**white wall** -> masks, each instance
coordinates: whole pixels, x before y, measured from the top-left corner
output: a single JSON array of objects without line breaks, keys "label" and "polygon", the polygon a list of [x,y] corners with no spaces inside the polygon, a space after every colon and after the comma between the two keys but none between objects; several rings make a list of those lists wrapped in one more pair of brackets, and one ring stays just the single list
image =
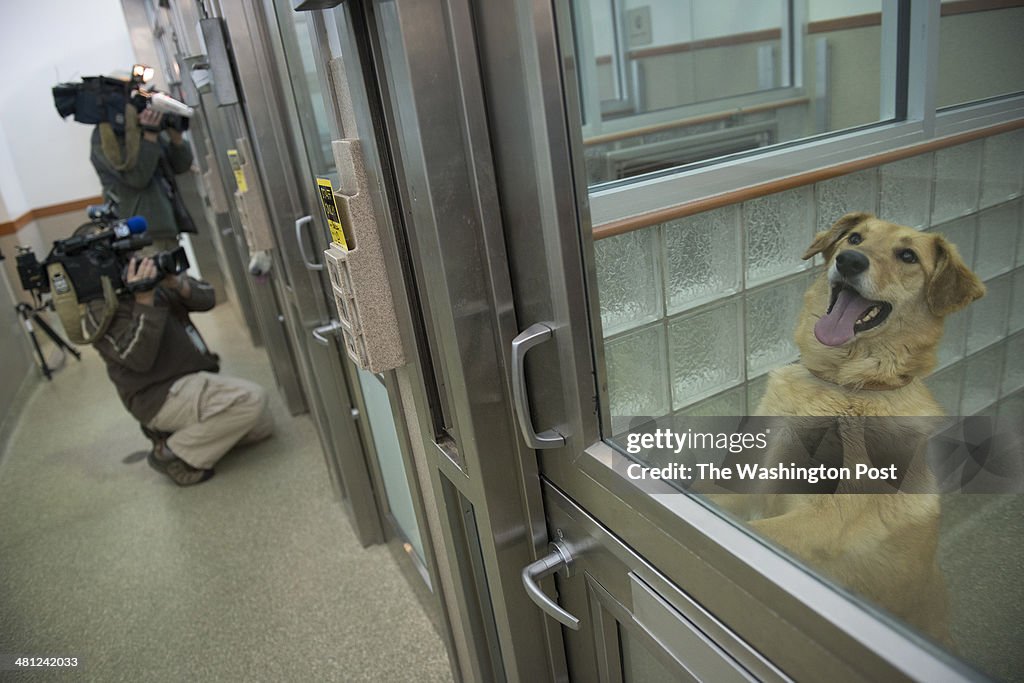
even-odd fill
[{"label": "white wall", "polygon": [[0,121],[0,221],[12,220],[32,209],[100,194],[100,185],[89,160],[89,141],[93,126],[61,120],[54,107],[50,88],[59,82],[130,69],[134,59],[120,0],[51,0],[43,2],[20,2],[5,0],[0,3]]}]

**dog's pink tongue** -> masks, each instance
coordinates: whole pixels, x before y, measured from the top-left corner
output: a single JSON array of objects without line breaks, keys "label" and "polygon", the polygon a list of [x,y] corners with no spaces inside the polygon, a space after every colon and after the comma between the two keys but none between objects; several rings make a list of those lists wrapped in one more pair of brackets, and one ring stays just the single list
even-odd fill
[{"label": "dog's pink tongue", "polygon": [[852,290],[844,288],[840,292],[831,311],[819,319],[815,325],[814,330],[815,337],[823,344],[834,347],[842,345],[854,337],[855,333],[854,326],[857,320],[873,303],[861,297]]}]

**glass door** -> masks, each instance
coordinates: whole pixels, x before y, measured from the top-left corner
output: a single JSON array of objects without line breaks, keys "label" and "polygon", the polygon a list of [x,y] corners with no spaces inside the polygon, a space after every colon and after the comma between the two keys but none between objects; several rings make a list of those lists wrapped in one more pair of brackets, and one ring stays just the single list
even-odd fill
[{"label": "glass door", "polygon": [[[360,138],[355,128],[355,112],[368,117],[368,100],[357,77],[361,69],[358,49],[335,21],[326,21],[321,13],[294,11],[288,2],[276,2],[274,10],[295,103],[295,111],[308,165],[303,178],[312,210],[303,232],[295,232],[308,267],[315,267],[321,299],[326,304],[331,351],[342,363],[352,398],[353,414],[364,449],[367,467],[378,495],[378,506],[389,539],[394,539],[419,576],[430,583],[422,531],[400,438],[388,385],[394,379],[359,368],[348,356],[336,320],[335,299],[327,272],[321,265],[333,236],[320,200],[321,187],[330,192],[344,188],[353,180],[339,173],[332,145],[335,140]],[[368,145],[364,163],[373,164],[372,147]]]},{"label": "glass door", "polygon": [[[627,14],[598,22],[594,3],[560,2],[480,7],[479,39],[520,334],[511,347],[511,371],[521,435],[539,454],[552,552],[547,568],[557,567],[559,606],[533,596],[564,628],[569,673],[581,680],[741,679],[856,680],[967,680],[984,673],[1011,681],[1021,675],[1019,661],[989,649],[987,621],[1005,625],[1005,645],[1022,633],[1001,597],[1017,590],[994,573],[985,588],[974,582],[966,558],[1019,556],[1021,527],[990,526],[995,509],[1021,510],[1020,360],[1006,353],[1019,342],[1019,317],[1007,298],[1022,265],[993,244],[1020,244],[1022,113],[1020,95],[968,111],[936,113],[935,97],[907,73],[934,69],[934,46],[919,38],[938,34],[938,3],[880,3],[868,26],[843,15],[814,16],[815,4],[696,2],[651,7],[628,45],[608,47],[646,85],[647,98],[598,97],[592,92],[622,93],[602,80],[603,58],[592,46],[631,29]],[[761,45],[791,55],[782,83],[744,84],[757,70]],[[845,51],[851,36],[883,66],[875,74],[841,75],[855,58]],[[931,299],[947,265],[960,273],[948,306]],[[931,332],[904,328],[910,311],[920,305]],[[862,87],[872,94],[853,111],[835,108]],[[1014,148],[1010,183],[997,170],[1007,145]],[[849,258],[875,270],[850,285]],[[970,454],[984,442],[983,464]],[[989,556],[998,537],[1010,543]],[[644,674],[637,662],[658,662]]]}]

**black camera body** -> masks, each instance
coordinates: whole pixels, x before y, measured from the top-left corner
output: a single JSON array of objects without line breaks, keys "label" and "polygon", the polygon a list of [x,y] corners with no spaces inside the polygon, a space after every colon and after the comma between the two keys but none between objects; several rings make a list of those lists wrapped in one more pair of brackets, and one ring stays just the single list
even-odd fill
[{"label": "black camera body", "polygon": [[[22,287],[38,295],[51,292],[62,294],[72,290],[76,295],[78,303],[82,304],[106,297],[104,279],[117,295],[151,289],[168,275],[180,274],[189,268],[189,263],[184,247],[158,253],[151,256],[157,267],[157,276],[151,280],[126,284],[124,278],[129,261],[136,251],[152,244],[152,240],[144,235],[145,221],[138,216],[120,221],[112,220],[110,211],[96,215],[96,209],[90,208],[92,223],[85,225],[93,230],[54,242],[51,252],[40,263],[30,248],[19,248],[16,263]],[[50,269],[53,264],[61,268]]]},{"label": "black camera body", "polygon": [[[140,112],[151,104],[153,91],[144,90],[136,79],[123,80],[106,76],[82,77],[81,83],[60,83],[52,88],[56,108],[62,119],[72,115],[76,121],[88,124],[110,123],[117,134],[123,135],[125,128],[125,117],[126,105],[130,103]],[[189,117],[164,112],[161,126],[181,131],[188,130]]]}]

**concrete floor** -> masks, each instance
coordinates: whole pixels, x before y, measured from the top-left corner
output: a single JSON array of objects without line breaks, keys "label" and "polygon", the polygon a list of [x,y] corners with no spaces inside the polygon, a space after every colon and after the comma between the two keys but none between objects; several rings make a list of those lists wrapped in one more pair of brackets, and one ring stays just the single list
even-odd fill
[{"label": "concrete floor", "polygon": [[[80,667],[55,679],[84,681],[451,681],[446,650],[385,546],[361,549],[333,495],[315,431],[308,416],[289,417],[275,390],[271,392],[277,431],[273,439],[227,455],[211,481],[192,488],[178,488],[143,462],[123,463],[123,457],[147,444],[106,378],[103,363],[93,349],[84,349],[80,364],[71,358],[50,384],[42,381],[29,400],[0,460],[0,654],[79,657]],[[223,371],[274,387],[265,353],[251,346],[233,309],[225,305],[195,319],[210,345],[223,355]],[[21,680],[16,673],[0,672],[0,680]],[[22,680],[39,680],[35,672]]]}]

